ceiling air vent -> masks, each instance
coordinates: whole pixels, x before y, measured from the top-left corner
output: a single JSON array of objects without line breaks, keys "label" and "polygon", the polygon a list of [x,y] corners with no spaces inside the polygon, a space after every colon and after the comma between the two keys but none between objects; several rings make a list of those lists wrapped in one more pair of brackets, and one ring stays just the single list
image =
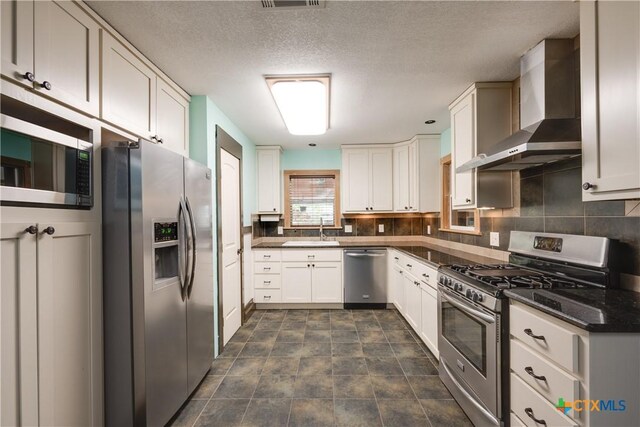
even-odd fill
[{"label": "ceiling air vent", "polygon": [[324,8],[327,0],[261,0],[262,7],[265,9],[277,9],[312,8]]}]

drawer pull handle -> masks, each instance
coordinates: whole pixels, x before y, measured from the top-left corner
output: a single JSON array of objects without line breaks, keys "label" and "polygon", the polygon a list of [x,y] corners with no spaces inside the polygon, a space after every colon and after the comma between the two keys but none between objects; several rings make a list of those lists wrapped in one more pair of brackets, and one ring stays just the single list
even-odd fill
[{"label": "drawer pull handle", "polygon": [[271,281],[264,281],[262,282],[266,285],[267,284],[271,284]]},{"label": "drawer pull handle", "polygon": [[533,334],[532,330],[528,328],[526,329],[524,329],[524,333],[529,336],[537,340],[545,340],[545,337],[542,335],[537,335]]},{"label": "drawer pull handle", "polygon": [[263,267],[263,270],[266,271],[267,271],[271,270],[271,267]]},{"label": "drawer pull handle", "polygon": [[405,265],[409,268],[412,268],[412,265],[411,264],[407,264]]},{"label": "drawer pull handle", "polygon": [[546,426],[547,424],[545,420],[535,418],[532,408],[525,408],[525,410],[524,410],[527,416],[533,420],[536,424],[541,424]]},{"label": "drawer pull handle", "polygon": [[541,381],[545,381],[546,383],[546,378],[545,376],[537,375],[534,372],[532,367],[528,366],[524,368],[524,370],[527,374],[536,379]]},{"label": "drawer pull handle", "polygon": [[399,260],[399,258],[398,257],[394,257],[395,260]]},{"label": "drawer pull handle", "polygon": [[430,276],[427,274],[423,274],[421,275],[427,279],[429,279]]},{"label": "drawer pull handle", "polygon": [[263,258],[269,258],[272,256],[270,255],[263,255]]},{"label": "drawer pull handle", "polygon": [[309,260],[310,259],[314,259],[315,257],[315,255],[308,255]]},{"label": "drawer pull handle", "polygon": [[265,294],[264,299],[271,299],[271,296],[270,295],[266,295]]}]

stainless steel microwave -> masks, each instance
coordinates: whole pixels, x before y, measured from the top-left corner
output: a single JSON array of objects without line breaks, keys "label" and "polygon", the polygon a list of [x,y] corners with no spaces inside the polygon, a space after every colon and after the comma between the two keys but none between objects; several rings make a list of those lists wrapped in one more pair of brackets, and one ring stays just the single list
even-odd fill
[{"label": "stainless steel microwave", "polygon": [[0,115],[0,200],[3,205],[64,207],[71,208],[91,208],[93,204],[93,147],[92,143],[6,115]]}]

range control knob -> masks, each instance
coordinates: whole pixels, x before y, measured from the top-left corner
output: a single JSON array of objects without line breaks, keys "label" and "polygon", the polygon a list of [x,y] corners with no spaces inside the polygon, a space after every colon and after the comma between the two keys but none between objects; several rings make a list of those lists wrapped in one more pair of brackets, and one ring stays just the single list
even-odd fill
[{"label": "range control knob", "polygon": [[476,302],[481,302],[483,301],[483,297],[482,294],[478,293],[474,293],[473,296],[473,301]]},{"label": "range control knob", "polygon": [[474,293],[471,289],[467,289],[465,295],[466,297],[471,299]]},{"label": "range control knob", "polygon": [[444,278],[445,280],[444,276],[440,276],[438,279],[438,281],[440,284],[444,284],[445,281]]},{"label": "range control knob", "polygon": [[459,291],[457,292],[461,292],[463,290],[463,286],[462,284],[457,282],[456,284],[455,282],[454,290]]}]

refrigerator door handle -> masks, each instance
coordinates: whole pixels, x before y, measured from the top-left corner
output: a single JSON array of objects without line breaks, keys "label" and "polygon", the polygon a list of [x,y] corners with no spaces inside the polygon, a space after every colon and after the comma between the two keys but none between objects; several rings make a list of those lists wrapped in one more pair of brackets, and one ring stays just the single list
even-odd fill
[{"label": "refrigerator door handle", "polygon": [[191,269],[188,282],[185,286],[187,287],[187,297],[190,297],[192,290],[195,275],[196,259],[196,231],[194,215],[190,205],[188,197],[186,197],[186,206],[188,213],[191,232]]},{"label": "refrigerator door handle", "polygon": [[[179,230],[179,239],[182,243],[181,247],[179,247],[179,255],[178,253],[181,294],[183,302],[186,298],[188,274],[189,258],[189,250],[188,246],[190,241],[190,230],[187,226],[186,221],[188,214],[185,203],[183,198],[181,196],[178,214]],[[180,249],[185,248],[184,252]]]}]

